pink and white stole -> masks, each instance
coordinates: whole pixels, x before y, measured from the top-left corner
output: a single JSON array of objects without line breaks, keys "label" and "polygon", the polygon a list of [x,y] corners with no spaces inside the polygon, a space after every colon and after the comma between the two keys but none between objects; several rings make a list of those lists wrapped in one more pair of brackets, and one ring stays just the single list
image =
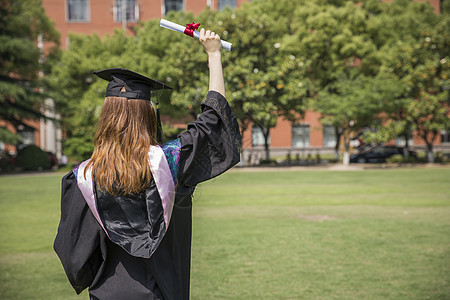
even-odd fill
[{"label": "pink and white stole", "polygon": [[[175,186],[166,157],[160,146],[154,146],[152,145],[149,150],[148,155],[149,164],[152,172],[152,175],[161,199],[164,212],[164,218],[166,229],[168,228],[173,208],[175,196]],[[92,173],[92,169],[88,168],[86,171],[86,179],[84,175],[86,166],[90,159],[83,162],[79,165],[77,176],[77,184],[82,194],[94,216],[108,236],[108,234],[100,218],[95,198]]]}]

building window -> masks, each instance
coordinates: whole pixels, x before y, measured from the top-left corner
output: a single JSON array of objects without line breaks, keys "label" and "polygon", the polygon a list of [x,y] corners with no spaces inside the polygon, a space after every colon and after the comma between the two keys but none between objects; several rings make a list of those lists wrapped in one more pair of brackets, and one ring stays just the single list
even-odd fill
[{"label": "building window", "polygon": [[[394,141],[395,145],[401,147],[405,147],[406,145],[405,137],[404,136],[400,136],[394,139],[396,140]],[[414,143],[413,137],[412,136],[412,132],[411,132],[408,139],[408,145],[413,145]]]},{"label": "building window", "polygon": [[18,132],[21,138],[21,142],[19,143],[23,146],[28,145],[34,145],[35,143],[35,134],[34,130],[29,129],[25,129],[23,130]]},{"label": "building window", "polygon": [[[264,137],[263,132],[260,127],[253,126],[252,129],[252,146],[263,146],[265,145],[264,141]],[[268,143],[270,146],[270,135],[269,133],[268,139]]]},{"label": "building window", "polygon": [[89,0],[68,0],[66,1],[67,9],[67,20],[70,22],[89,22],[90,20],[89,4]]},{"label": "building window", "polygon": [[292,146],[295,147],[301,147],[301,148],[310,146],[310,125],[308,124],[297,124],[292,126]]},{"label": "building window", "polygon": [[178,11],[183,10],[183,0],[165,0],[164,3],[164,9],[165,9],[164,13],[166,14],[171,11]]},{"label": "building window", "polygon": [[237,5],[237,1],[235,0],[219,0],[218,3],[218,9],[219,11],[224,9],[224,8],[228,6],[233,9],[234,7],[235,9]]},{"label": "building window", "polygon": [[450,143],[450,132],[449,132],[445,130],[441,130],[441,143]]},{"label": "building window", "polygon": [[324,125],[323,128],[323,147],[335,147],[337,142],[336,131],[335,127],[331,125]]},{"label": "building window", "polygon": [[139,7],[137,1],[138,0],[115,0],[114,3],[114,21],[119,22],[120,22],[124,21],[123,19],[123,15],[127,16],[126,17],[125,21],[126,21],[129,22],[138,22],[139,20]]}]

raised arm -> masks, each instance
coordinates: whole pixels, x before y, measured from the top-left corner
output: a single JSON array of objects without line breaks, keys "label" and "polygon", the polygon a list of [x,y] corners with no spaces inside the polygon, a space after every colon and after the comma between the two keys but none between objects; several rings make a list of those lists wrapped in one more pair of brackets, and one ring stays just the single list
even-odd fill
[{"label": "raised arm", "polygon": [[221,55],[221,49],[220,36],[209,30],[205,30],[203,27],[200,31],[199,39],[208,55],[209,69],[209,90],[218,92],[225,97],[225,87],[222,68]]}]

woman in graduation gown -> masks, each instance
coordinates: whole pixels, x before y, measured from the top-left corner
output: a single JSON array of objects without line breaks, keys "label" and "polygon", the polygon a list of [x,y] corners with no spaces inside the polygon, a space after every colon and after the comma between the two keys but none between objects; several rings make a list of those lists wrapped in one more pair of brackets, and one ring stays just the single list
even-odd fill
[{"label": "woman in graduation gown", "polygon": [[239,152],[241,139],[237,122],[225,98],[225,89],[222,71],[220,38],[212,32],[201,29],[200,40],[208,56],[210,79],[210,89],[202,106],[202,113],[177,139],[160,146],[156,142],[156,116],[150,101],[150,90],[162,88],[163,84],[136,73],[122,69],[111,69],[97,72],[98,76],[109,81],[94,143],[94,152],[92,157],[64,176],[62,183],[61,206],[61,218],[54,246],[70,282],[78,294],[88,287],[91,299],[189,299],[192,210],[192,195],[197,184],[221,174],[239,162]]}]

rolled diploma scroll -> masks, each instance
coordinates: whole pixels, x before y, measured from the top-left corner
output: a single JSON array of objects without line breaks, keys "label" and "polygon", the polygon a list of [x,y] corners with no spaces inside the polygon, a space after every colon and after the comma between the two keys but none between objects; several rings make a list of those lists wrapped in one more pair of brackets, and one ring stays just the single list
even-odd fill
[{"label": "rolled diploma scroll", "polygon": [[[184,33],[186,27],[169,21],[164,19],[161,19],[160,24],[160,26],[171,30],[179,32]],[[231,51],[232,44],[226,41],[221,40],[222,48],[223,48],[228,51]],[[199,37],[199,33],[198,31],[194,31],[193,34],[194,37],[198,39]]]}]

